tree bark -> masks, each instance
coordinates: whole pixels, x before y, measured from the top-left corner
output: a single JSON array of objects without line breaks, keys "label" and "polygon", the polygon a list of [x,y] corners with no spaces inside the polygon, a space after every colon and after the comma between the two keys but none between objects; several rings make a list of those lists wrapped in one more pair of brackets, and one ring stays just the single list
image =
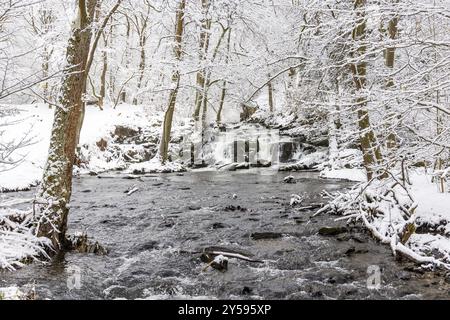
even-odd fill
[{"label": "tree bark", "polygon": [[[131,24],[129,19],[126,15],[126,22],[127,20],[126,29],[126,39],[125,58],[125,69],[128,69],[130,64],[130,52],[129,54],[130,48],[130,40],[131,28]],[[120,100],[122,103],[126,103],[127,97],[127,90],[124,86],[121,93],[119,93],[120,95]]]},{"label": "tree bark", "polygon": [[[388,25],[387,32],[390,40],[392,41],[396,39],[398,35],[398,26],[399,18],[395,13],[394,16],[389,20]],[[395,53],[396,49],[395,46],[390,46],[386,48],[384,53],[385,57],[385,64],[389,71],[393,71],[394,67],[395,59]],[[387,148],[392,149],[396,148],[397,144],[396,139],[396,135],[392,132],[387,135]],[[386,87],[389,88],[394,86],[394,82],[393,77],[389,76],[386,80]],[[395,0],[392,2],[396,3],[399,1]],[[389,108],[387,110],[389,113]]]},{"label": "tree bark", "polygon": [[[162,133],[159,153],[160,153],[162,163],[164,164],[168,159],[168,153],[169,145],[171,137],[171,132],[173,119],[179,87],[180,79],[180,74],[177,68],[173,73],[172,78],[172,82],[174,86],[169,95],[169,102],[167,110],[165,114]],[[180,62],[182,55],[182,44],[184,29],[184,17],[186,5],[186,0],[180,0],[179,5],[177,12],[175,32],[175,39],[174,52],[176,60]]]},{"label": "tree bark", "polygon": [[[204,66],[198,71],[197,75],[195,107],[194,116],[193,116],[195,121],[199,121],[200,113],[202,106],[203,106],[205,110],[206,90],[207,86],[206,75],[206,70]],[[211,25],[211,20],[206,17],[208,9],[209,4],[209,0],[202,0],[202,6],[203,12],[205,16],[202,22],[202,29],[200,35],[200,60],[203,65],[206,61],[209,44],[210,37],[209,33]]]},{"label": "tree bark", "polygon": [[[220,125],[222,121],[222,113],[225,101],[227,88],[227,82],[228,81],[224,80],[222,86],[221,95],[220,97],[219,108],[217,112],[216,121],[217,125]],[[231,28],[228,28],[227,48],[227,52],[225,64],[228,65],[230,56],[231,35]]]},{"label": "tree bark", "polygon": [[73,24],[71,36],[68,43],[66,56],[67,64],[71,69],[63,76],[62,85],[58,100],[59,107],[55,109],[54,121],[51,136],[49,154],[45,168],[42,183],[38,195],[39,208],[38,212],[39,216],[36,228],[37,236],[50,238],[54,247],[58,250],[63,248],[66,243],[67,220],[69,211],[68,206],[72,191],[72,172],[78,140],[77,133],[80,120],[82,116],[83,104],[83,95],[87,77],[85,70],[90,49],[91,33],[89,26],[91,19],[90,13],[97,4],[97,0],[88,0],[87,5],[85,0],[78,0],[78,18]]},{"label": "tree bark", "polygon": [[368,180],[372,179],[377,170],[377,166],[382,160],[381,150],[378,145],[376,137],[371,126],[369,114],[367,107],[367,97],[364,91],[366,87],[367,63],[363,58],[366,53],[366,19],[365,12],[366,0],[355,0],[354,4],[354,8],[356,12],[357,19],[352,34],[353,40],[356,44],[356,49],[354,53],[354,58],[358,58],[358,61],[351,65],[352,73],[357,95],[356,104],[358,111],[358,126],[360,133],[360,145],[363,155],[363,160],[367,175]]},{"label": "tree bark", "polygon": [[99,96],[98,105],[101,110],[103,110],[105,95],[106,97],[106,78],[108,67],[108,58],[106,50],[108,46],[108,39],[104,33],[103,32],[104,46],[104,50],[102,53],[102,62],[103,62],[101,75],[100,78],[100,89]]},{"label": "tree bark", "polygon": [[[271,80],[268,84],[268,96],[269,110],[272,114],[274,112],[274,108],[273,91],[273,86]],[[269,73],[269,80],[270,78],[271,77]]]}]

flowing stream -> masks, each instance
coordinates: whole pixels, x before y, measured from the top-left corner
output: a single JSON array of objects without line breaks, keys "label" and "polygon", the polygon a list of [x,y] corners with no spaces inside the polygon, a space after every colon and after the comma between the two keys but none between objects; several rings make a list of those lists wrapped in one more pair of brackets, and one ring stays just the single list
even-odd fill
[{"label": "flowing stream", "polygon": [[[286,175],[269,169],[252,169],[235,172],[197,171],[180,174],[153,175],[131,180],[117,172],[99,177],[83,177],[75,179],[69,226],[71,232],[85,231],[109,250],[109,254],[104,256],[69,252],[58,256],[46,263],[34,263],[14,272],[0,271],[0,287],[34,283],[39,298],[76,299],[214,298],[233,299],[352,299],[359,298],[418,299],[422,298],[449,299],[450,287],[443,278],[431,273],[425,273],[409,263],[395,261],[388,248],[375,242],[358,226],[334,236],[325,236],[318,233],[322,227],[344,227],[346,222],[334,222],[335,217],[326,214],[312,217],[315,211],[301,208],[313,204],[325,202],[320,193],[324,190],[330,192],[347,188],[349,183],[319,179],[312,173],[293,173],[297,183],[282,183]],[[226,273],[210,268],[204,271],[206,264],[201,261],[199,251],[206,247],[219,245],[228,248],[249,251],[264,263],[254,263],[231,258]],[[380,269],[380,285],[379,289],[369,288],[371,271]],[[302,196],[303,202],[297,206],[290,206],[291,194]],[[10,197],[31,197],[33,192],[23,192]],[[138,191],[130,195],[123,193],[134,186],[139,187]]]}]

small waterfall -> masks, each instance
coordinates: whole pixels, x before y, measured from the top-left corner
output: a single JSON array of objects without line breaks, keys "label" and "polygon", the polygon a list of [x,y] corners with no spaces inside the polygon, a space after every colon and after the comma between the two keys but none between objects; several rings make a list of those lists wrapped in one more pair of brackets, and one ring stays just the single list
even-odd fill
[{"label": "small waterfall", "polygon": [[302,144],[298,141],[292,138],[280,135],[278,130],[272,129],[267,129],[259,125],[247,124],[241,126],[231,127],[227,127],[222,130],[211,135],[208,140],[209,142],[203,148],[203,161],[205,165],[219,167],[235,163],[252,167],[263,167],[280,165],[297,161],[301,155]]}]

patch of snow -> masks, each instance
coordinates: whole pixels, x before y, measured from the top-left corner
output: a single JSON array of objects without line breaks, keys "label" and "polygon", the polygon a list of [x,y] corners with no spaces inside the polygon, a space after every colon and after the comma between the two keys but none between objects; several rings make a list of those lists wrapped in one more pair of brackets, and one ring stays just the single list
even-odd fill
[{"label": "patch of snow", "polygon": [[[156,144],[161,132],[161,125],[164,114],[160,112],[151,112],[143,106],[127,105],[123,104],[113,108],[106,106],[103,111],[96,107],[87,106],[83,126],[80,137],[81,155],[82,164],[77,173],[86,174],[93,172],[98,173],[113,170],[127,168],[130,163],[142,161],[146,152],[144,144],[115,143],[114,131],[117,126],[121,126],[138,131],[142,134],[143,138],[150,137]],[[46,163],[54,114],[54,110],[43,104],[34,105],[18,105],[19,112],[1,118],[2,123],[15,123],[6,127],[0,138],[0,143],[4,143],[21,137],[28,133],[28,137],[32,139],[32,144],[16,151],[15,158],[25,158],[15,167],[9,168],[5,171],[0,170],[0,191],[7,191],[24,190],[39,183],[42,177],[44,167]],[[185,119],[174,120],[172,137],[172,141],[178,141],[192,129],[189,121]],[[157,168],[155,162],[147,163],[150,169],[165,171],[182,171],[178,164]],[[135,160],[130,155],[137,155]],[[104,143],[107,147],[101,145],[100,141]]]},{"label": "patch of snow", "polygon": [[26,259],[38,259],[41,257],[48,257],[44,249],[50,247],[50,240],[46,238],[39,238],[34,235],[31,230],[32,210],[25,211],[9,208],[0,208],[0,269],[14,270],[23,266]]},{"label": "patch of snow", "polygon": [[130,165],[128,169],[124,172],[134,174],[159,173],[183,172],[187,170],[185,168],[181,163],[175,162],[167,162],[166,164],[162,164],[159,157],[156,157],[151,160],[146,162],[139,163]]},{"label": "patch of snow", "polygon": [[5,288],[0,288],[0,300],[22,300],[25,298],[25,294],[17,287],[7,287]]},{"label": "patch of snow", "polygon": [[364,169],[358,169],[354,168],[352,169],[338,169],[334,170],[326,169],[322,170],[319,175],[320,178],[329,179],[338,179],[351,181],[362,182],[366,181],[367,179]]}]

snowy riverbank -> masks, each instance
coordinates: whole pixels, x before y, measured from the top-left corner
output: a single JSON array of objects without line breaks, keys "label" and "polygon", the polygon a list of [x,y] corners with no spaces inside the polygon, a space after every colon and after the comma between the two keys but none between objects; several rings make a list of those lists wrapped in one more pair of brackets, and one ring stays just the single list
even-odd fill
[{"label": "snowy riverbank", "polygon": [[[92,107],[87,109],[84,126],[81,135],[81,154],[78,172],[95,174],[109,170],[126,169],[125,173],[135,174],[152,172],[157,173],[180,171],[185,169],[178,163],[169,162],[163,167],[156,156],[161,126],[162,114],[146,115],[146,110],[141,106],[124,106],[103,111]],[[412,201],[417,207],[414,214],[417,231],[403,244],[410,254],[416,254],[422,257],[435,257],[445,265],[450,265],[450,222],[449,193],[440,193],[430,174],[426,174],[423,169],[416,169],[411,175],[411,184],[408,188]],[[0,173],[0,190],[21,190],[37,184],[41,177],[47,154],[53,111],[44,105],[25,105],[18,108],[20,112],[1,120],[11,124],[1,137],[3,143],[16,139],[20,139],[25,135],[32,139],[32,143],[17,151],[16,156],[24,158],[16,165]],[[35,258],[42,254],[42,248],[46,243],[28,233],[27,218],[32,212],[31,208],[21,211],[12,210],[8,203],[3,202],[0,208],[0,225],[5,226],[0,231],[3,244],[0,253],[1,267],[10,269],[21,266],[21,262],[28,257]],[[341,150],[332,164],[328,158],[328,150],[324,147],[314,147],[312,153],[304,152],[297,161],[279,170],[292,171],[314,168],[319,171],[320,178],[344,180],[364,183],[366,179],[364,170],[359,168],[361,155],[356,149]],[[393,239],[388,236],[391,228],[396,228],[389,210],[382,215],[374,217],[367,225],[375,233],[381,233],[380,240],[387,243]],[[180,141],[183,135],[192,130],[190,122],[178,121],[174,127],[174,141]],[[348,206],[341,214],[362,217],[358,207],[356,213]],[[348,197],[356,197],[360,192],[356,189]],[[336,169],[335,165],[344,163],[348,166]],[[375,189],[368,190],[377,193]]]},{"label": "snowy riverbank", "polygon": [[[93,172],[98,173],[111,170],[124,169],[133,163],[149,161],[155,156],[158,147],[163,113],[153,112],[150,116],[144,106],[124,105],[119,105],[116,109],[108,108],[102,111],[95,107],[87,107],[84,123],[81,133],[80,142],[81,147],[78,168],[80,173],[86,173]],[[35,185],[40,181],[46,161],[54,110],[43,104],[13,106],[18,108],[18,112],[8,117],[2,117],[1,122],[8,124],[0,138],[0,143],[8,143],[12,141],[17,141],[26,137],[30,139],[30,143],[13,154],[13,158],[21,160],[15,165],[6,167],[6,171],[0,170],[0,190],[23,190]],[[180,140],[182,135],[190,130],[190,125],[188,121],[179,121],[174,124],[174,131],[173,140]]]}]

